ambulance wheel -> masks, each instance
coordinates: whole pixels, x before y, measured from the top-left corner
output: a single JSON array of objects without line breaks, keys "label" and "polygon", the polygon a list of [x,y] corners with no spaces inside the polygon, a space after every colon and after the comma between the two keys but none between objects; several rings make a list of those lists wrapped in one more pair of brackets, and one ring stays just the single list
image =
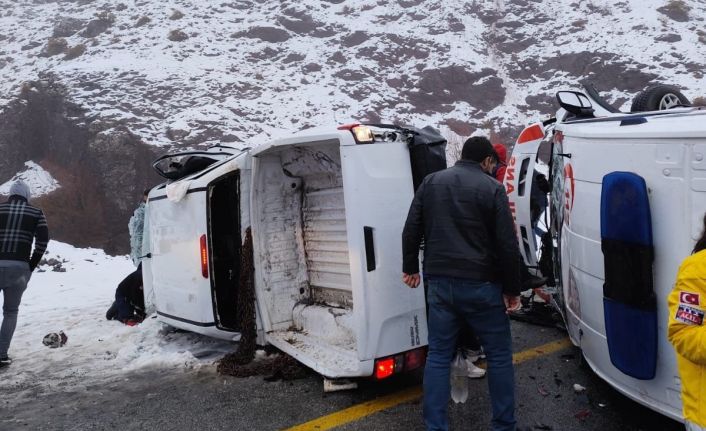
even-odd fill
[{"label": "ambulance wheel", "polygon": [[638,112],[664,110],[682,106],[691,106],[690,101],[681,93],[677,87],[669,85],[660,84],[656,84],[639,93],[633,100],[631,107],[631,112]]}]

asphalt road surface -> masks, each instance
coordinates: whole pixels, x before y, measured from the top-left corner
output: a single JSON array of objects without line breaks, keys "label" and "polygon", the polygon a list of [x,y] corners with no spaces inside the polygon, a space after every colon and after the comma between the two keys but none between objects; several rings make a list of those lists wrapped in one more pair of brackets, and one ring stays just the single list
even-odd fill
[{"label": "asphalt road surface", "polygon": [[[18,401],[12,392],[0,394],[0,430],[256,430],[356,430],[405,431],[424,430],[419,394],[420,374],[411,375],[382,383],[362,382],[357,390],[328,394],[323,393],[321,378],[313,374],[299,380],[267,382],[261,376],[238,378],[217,375],[214,366],[185,372],[155,370],[126,375],[121,379],[78,388],[60,388]],[[642,407],[619,394],[596,376],[582,362],[579,352],[565,343],[566,335],[560,330],[513,322],[513,334],[516,359],[518,418],[520,429],[564,431],[582,430],[599,431],[684,431],[682,425]],[[489,429],[489,402],[487,392],[487,380],[470,381],[468,402],[450,406],[451,430],[481,430]],[[572,387],[577,382],[588,389],[577,394]],[[541,350],[536,346],[551,346]]]}]

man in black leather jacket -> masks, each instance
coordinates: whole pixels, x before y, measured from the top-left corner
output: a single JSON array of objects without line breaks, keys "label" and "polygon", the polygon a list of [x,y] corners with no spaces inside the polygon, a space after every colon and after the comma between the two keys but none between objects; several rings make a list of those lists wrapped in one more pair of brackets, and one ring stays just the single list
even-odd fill
[{"label": "man in black leather jacket", "polygon": [[509,205],[504,187],[488,174],[494,161],[494,150],[486,137],[472,137],[464,143],[461,160],[452,167],[427,176],[415,194],[403,232],[403,281],[414,289],[420,284],[419,263],[419,247],[423,237],[425,242],[424,259],[425,278],[428,282],[428,304],[429,350],[424,378],[424,417],[428,430],[448,430],[447,407],[450,393],[449,374],[461,322],[465,320],[478,336],[486,354],[488,365],[488,380],[492,409],[492,430],[497,431],[514,431],[514,375],[509,320],[506,311],[520,307],[520,256]]}]

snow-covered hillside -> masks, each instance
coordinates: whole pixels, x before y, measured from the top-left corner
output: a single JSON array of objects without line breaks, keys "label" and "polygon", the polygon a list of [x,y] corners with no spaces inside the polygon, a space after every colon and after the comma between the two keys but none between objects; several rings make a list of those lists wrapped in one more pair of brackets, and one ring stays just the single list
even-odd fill
[{"label": "snow-covered hillside", "polygon": [[314,125],[340,123],[350,119],[400,121],[421,125],[447,126],[461,134],[521,125],[541,114],[551,112],[551,94],[588,77],[621,106],[650,81],[679,84],[691,98],[705,94],[703,72],[706,60],[705,2],[698,0],[592,0],[579,2],[544,0],[345,0],[187,1],[183,0],[63,1],[0,0],[0,107],[17,95],[24,81],[44,77],[58,80],[69,87],[69,97],[92,115],[121,121],[148,143],[158,145],[228,141],[255,145],[271,136]]},{"label": "snow-covered hillside", "polygon": [[[105,319],[105,312],[113,301],[117,284],[135,268],[127,256],[110,257],[98,249],[78,249],[66,244],[51,241],[45,258],[52,265],[42,265],[34,273],[24,294],[20,308],[17,328],[9,352],[14,361],[10,367],[0,370],[0,392],[5,388],[26,389],[26,396],[38,396],[57,387],[73,389],[114,378],[127,372],[151,367],[157,368],[186,369],[212,363],[233,348],[233,344],[188,333],[164,333],[156,320],[149,318],[140,325],[131,327]],[[42,345],[42,339],[46,334],[62,330],[68,335],[68,343],[63,347],[52,349]]]},{"label": "snow-covered hillside", "polygon": [[627,108],[633,96],[651,83],[678,84],[691,99],[706,95],[703,72],[706,68],[706,3],[701,0],[597,0],[575,1],[531,0],[187,0],[0,0],[0,154],[0,185],[26,170],[25,161],[34,161],[62,186],[34,202],[46,211],[54,238],[76,245],[98,247],[112,253],[125,253],[128,242],[126,224],[143,189],[163,181],[151,169],[150,162],[166,151],[223,142],[252,147],[272,138],[310,127],[329,126],[355,120],[395,122],[417,126],[433,125],[450,137],[486,133],[495,141],[511,145],[525,123],[549,116],[555,109],[553,94],[588,78],[617,106]]},{"label": "snow-covered hillside", "polygon": [[24,181],[30,188],[32,198],[50,193],[60,187],[59,183],[52,177],[50,173],[45,170],[39,165],[32,161],[26,161],[24,170],[18,173],[10,180],[0,185],[0,195],[8,195],[11,187],[14,182],[18,180]]}]

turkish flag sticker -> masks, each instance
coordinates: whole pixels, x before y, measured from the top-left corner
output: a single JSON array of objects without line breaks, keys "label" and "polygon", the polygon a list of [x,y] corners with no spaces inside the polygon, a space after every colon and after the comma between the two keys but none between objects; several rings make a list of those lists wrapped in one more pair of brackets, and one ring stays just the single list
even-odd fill
[{"label": "turkish flag sticker", "polygon": [[700,305],[700,295],[696,293],[684,292],[680,292],[680,303],[698,306]]}]

